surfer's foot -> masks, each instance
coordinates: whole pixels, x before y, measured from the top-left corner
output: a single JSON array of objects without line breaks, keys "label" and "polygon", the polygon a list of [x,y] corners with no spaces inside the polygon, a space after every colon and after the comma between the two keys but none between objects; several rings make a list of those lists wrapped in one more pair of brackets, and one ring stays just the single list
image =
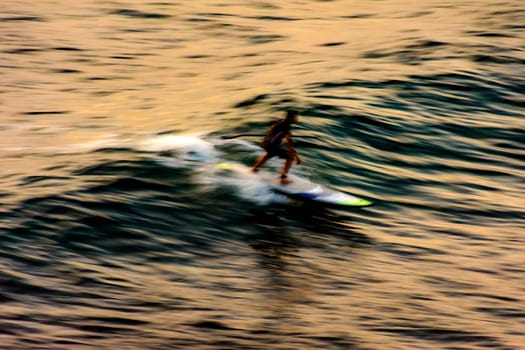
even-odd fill
[{"label": "surfer's foot", "polygon": [[281,175],[280,180],[280,184],[282,185],[286,185],[292,183],[293,181],[288,179],[287,176],[288,175]]},{"label": "surfer's foot", "polygon": [[254,173],[256,173],[260,170],[257,168],[253,168],[250,170]]}]

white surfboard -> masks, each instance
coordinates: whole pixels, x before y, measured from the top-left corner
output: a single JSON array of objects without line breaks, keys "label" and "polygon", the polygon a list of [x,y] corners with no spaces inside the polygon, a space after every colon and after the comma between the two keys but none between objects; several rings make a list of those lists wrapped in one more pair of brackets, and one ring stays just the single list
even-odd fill
[{"label": "white surfboard", "polygon": [[[280,184],[279,175],[264,170],[260,170],[252,175],[256,176],[271,187],[273,191],[297,200],[315,202],[328,205],[339,206],[363,207],[370,206],[374,203],[367,200],[342,192],[334,190],[320,184],[317,184],[306,179],[295,175],[289,174],[287,178],[293,182],[285,185]],[[246,172],[251,171],[251,169],[240,164],[224,162],[216,164],[217,169],[228,170],[241,169]]]}]

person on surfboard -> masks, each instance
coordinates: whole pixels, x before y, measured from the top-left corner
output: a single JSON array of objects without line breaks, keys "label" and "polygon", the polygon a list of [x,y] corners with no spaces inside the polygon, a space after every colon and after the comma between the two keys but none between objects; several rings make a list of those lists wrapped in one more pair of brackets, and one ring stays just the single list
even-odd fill
[{"label": "person on surfboard", "polygon": [[[284,185],[291,183],[292,181],[286,178],[294,160],[298,164],[302,163],[294,147],[291,131],[292,124],[298,123],[299,112],[295,110],[288,110],[285,118],[273,123],[263,141],[262,146],[266,152],[266,154],[260,157],[255,164],[252,169],[253,172],[257,172],[259,167],[271,158],[278,156],[279,158],[286,159],[280,176],[280,183]],[[281,147],[283,139],[286,141],[287,147],[285,148]]]}]

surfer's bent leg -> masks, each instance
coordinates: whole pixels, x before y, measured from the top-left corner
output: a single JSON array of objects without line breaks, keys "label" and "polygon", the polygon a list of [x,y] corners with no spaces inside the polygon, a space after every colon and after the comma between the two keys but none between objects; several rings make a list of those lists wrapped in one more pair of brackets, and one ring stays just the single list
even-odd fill
[{"label": "surfer's bent leg", "polygon": [[259,167],[263,165],[270,157],[269,158],[268,154],[264,154],[266,155],[261,156],[252,168],[252,172],[257,172]]},{"label": "surfer's bent leg", "polygon": [[277,155],[278,155],[276,150],[271,148],[266,148],[268,149],[265,149],[267,153],[259,158],[255,165],[252,168],[252,172],[257,172],[259,167],[260,167],[264,164],[271,158]]}]

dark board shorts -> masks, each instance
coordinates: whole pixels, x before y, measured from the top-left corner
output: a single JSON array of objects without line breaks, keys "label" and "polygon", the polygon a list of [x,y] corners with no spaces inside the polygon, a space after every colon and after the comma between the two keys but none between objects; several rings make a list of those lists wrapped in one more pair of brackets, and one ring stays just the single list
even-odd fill
[{"label": "dark board shorts", "polygon": [[265,149],[267,153],[267,155],[271,158],[276,156],[283,159],[291,159],[294,157],[293,156],[289,150],[280,146],[281,145],[276,145],[278,146],[272,146]]}]

